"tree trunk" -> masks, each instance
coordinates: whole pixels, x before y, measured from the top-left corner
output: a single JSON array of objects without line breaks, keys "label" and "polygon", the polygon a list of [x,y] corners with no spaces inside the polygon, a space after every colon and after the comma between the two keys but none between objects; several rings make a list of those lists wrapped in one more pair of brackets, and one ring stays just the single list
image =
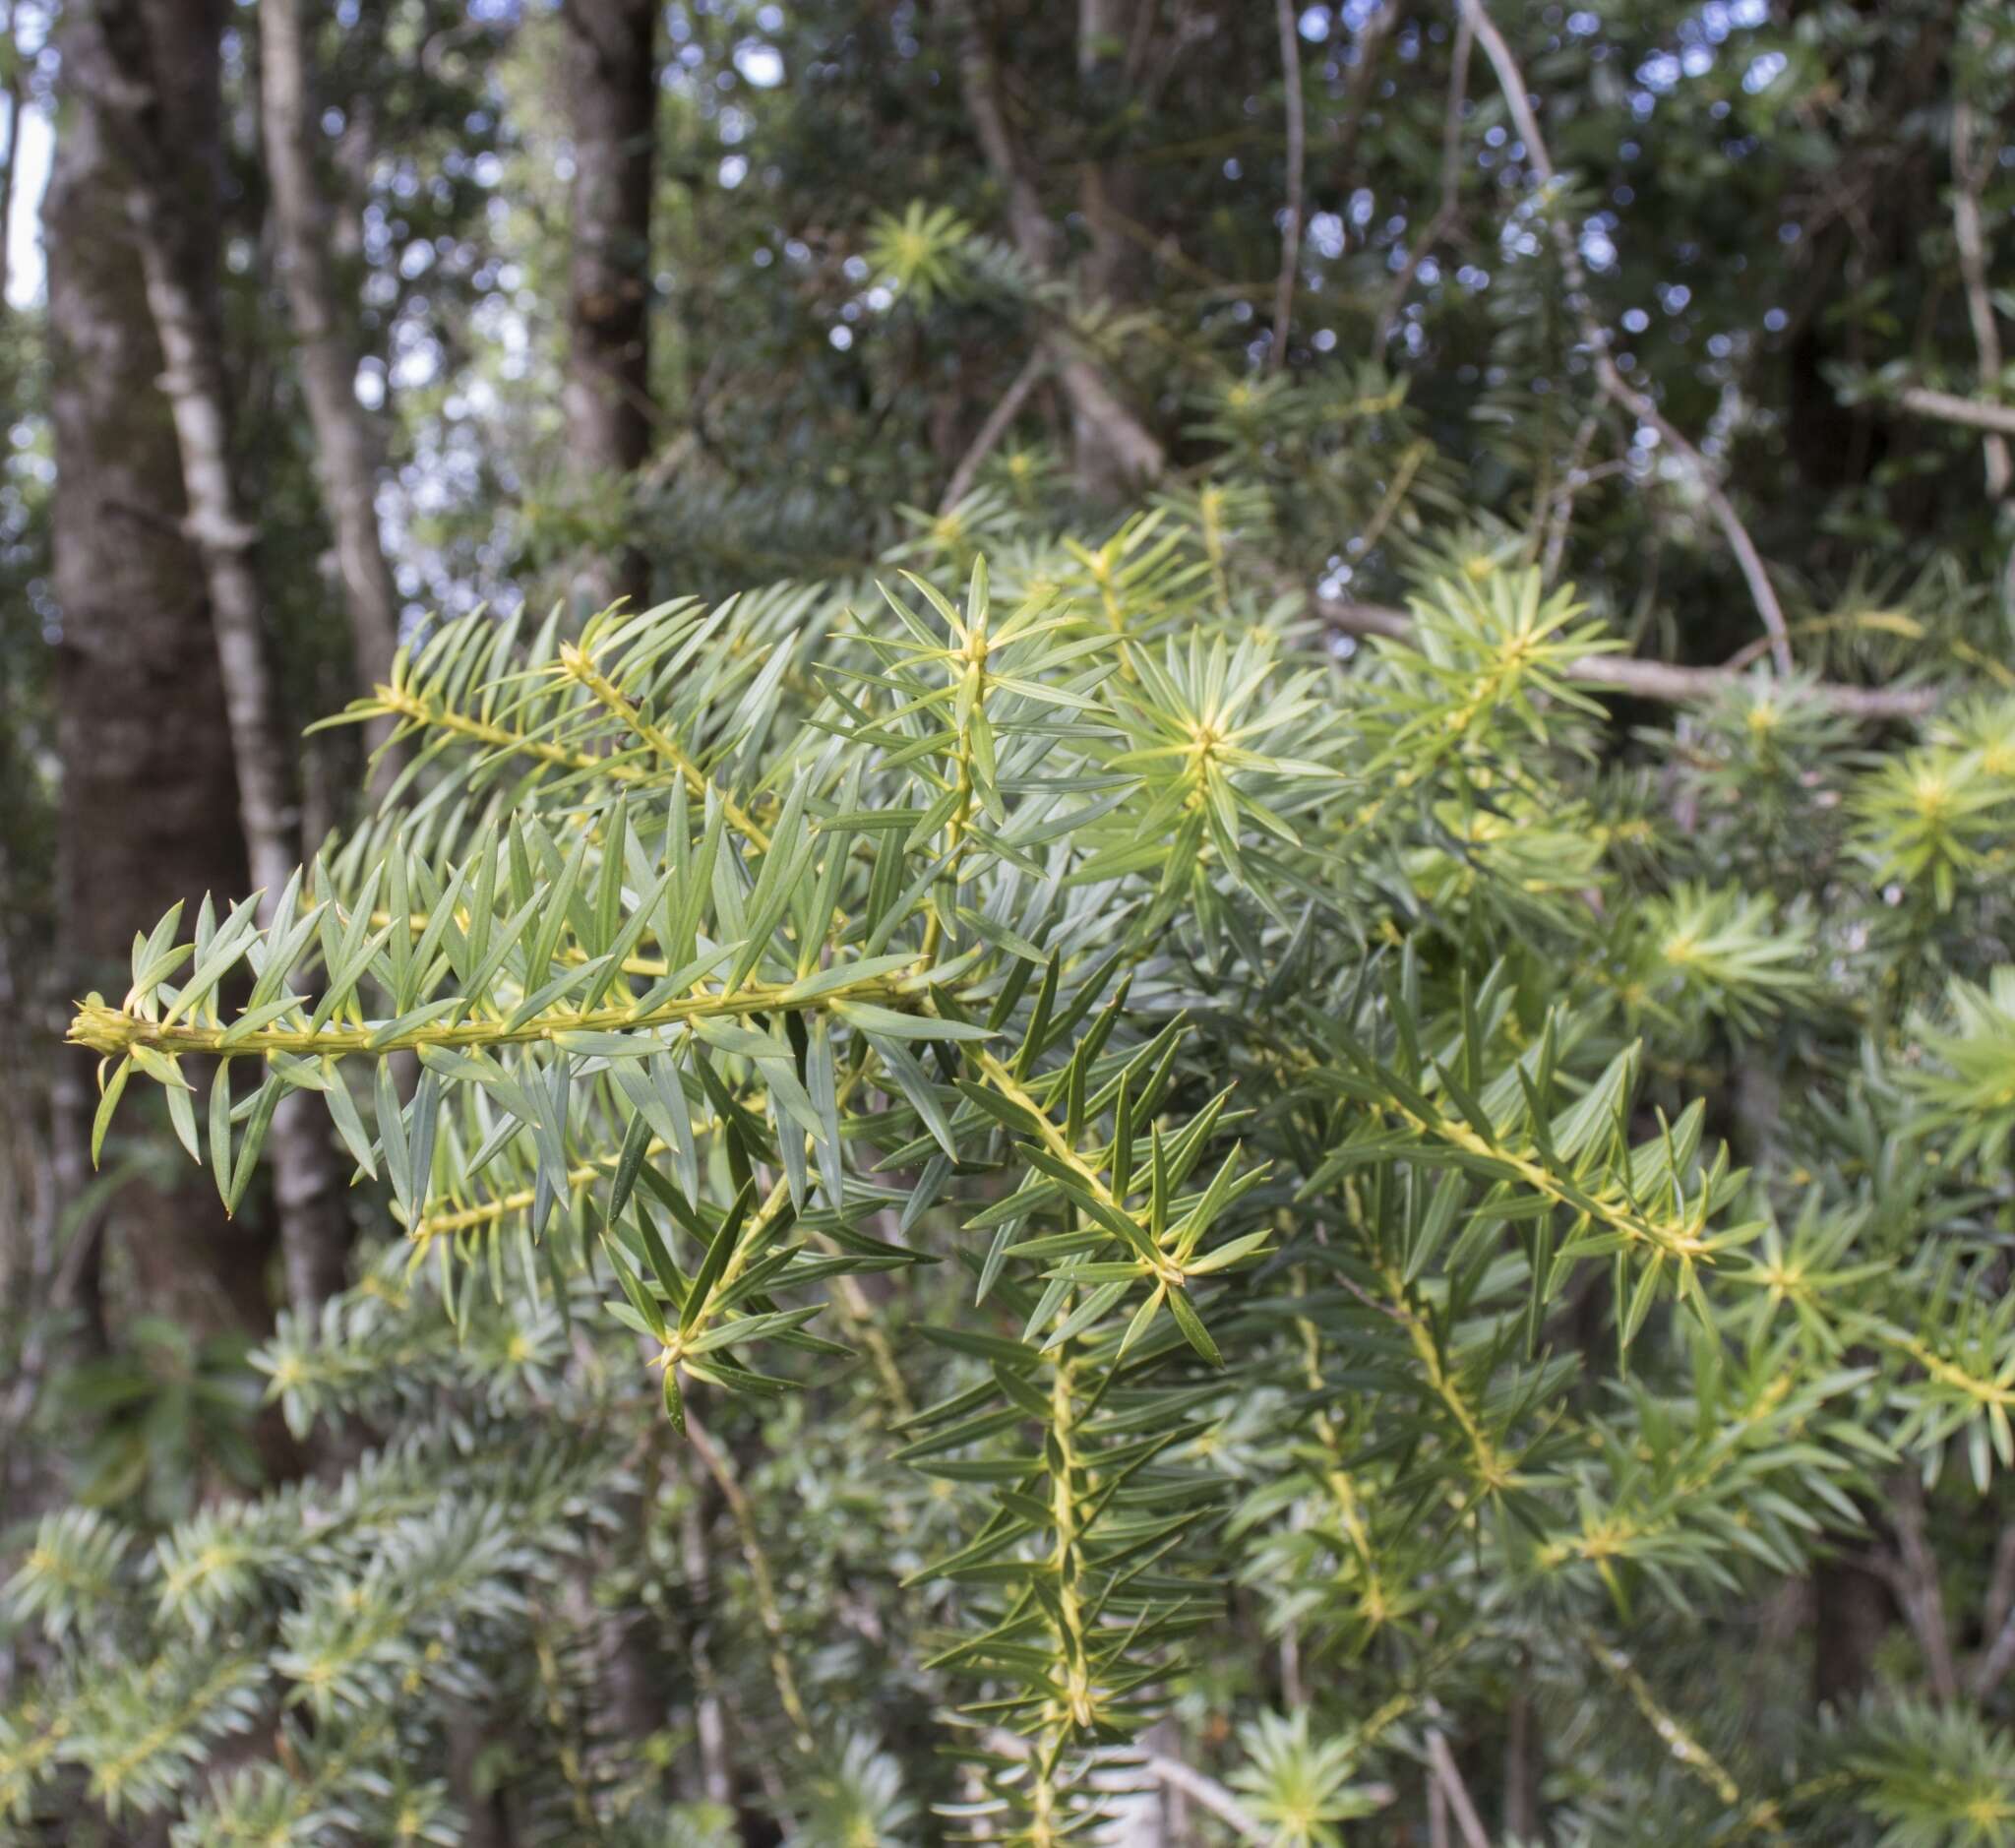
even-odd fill
[{"label": "tree trunk", "polygon": [[[649,363],[651,207],[657,90],[653,54],[655,0],[566,0],[559,11],[565,57],[565,89],[574,161],[568,316],[569,349],[563,397],[569,465],[582,495],[601,495],[626,485],[648,457],[652,431]],[[581,594],[595,608],[625,596],[639,606],[649,599],[648,564],[641,549],[626,538],[611,557],[592,560],[582,576]]]},{"label": "tree trunk", "polygon": [[[357,348],[353,306],[342,301],[332,260],[331,230],[336,216],[316,169],[310,60],[300,0],[261,0],[261,93],[263,128],[281,278],[285,284],[299,371],[316,442],[318,477],[335,540],[347,610],[356,680],[361,691],[388,679],[398,641],[399,598],[382,545],[376,500],[383,450],[373,422],[355,395]],[[381,719],[366,735],[373,749],[383,744],[391,721]]]},{"label": "tree trunk", "polygon": [[[207,891],[223,899],[246,884],[245,841],[233,824],[238,796],[203,566],[182,528],[186,510],[174,424],[156,383],[163,365],[125,208],[130,178],[97,99],[73,84],[66,99],[44,207],[53,438],[58,476],[52,519],[53,572],[62,624],[55,651],[56,743],[62,765],[57,882],[65,994],[124,993],[132,925],[184,901],[190,921]],[[126,1258],[140,1299],[201,1333],[270,1324],[265,1285],[268,1245],[249,1224],[227,1225],[209,1179],[190,1166],[166,1179],[130,1179],[76,1236]],[[65,1053],[53,1094],[60,1192],[74,1201],[89,1182],[88,1134],[95,1101],[81,1055]],[[162,105],[181,133],[199,141],[215,106],[214,91],[166,91]],[[94,1253],[80,1252],[72,1299],[95,1323],[98,1292]],[[66,16],[59,41],[66,70],[85,58],[89,19],[80,9]]]},{"label": "tree trunk", "polygon": [[[566,105],[573,150],[567,360],[563,401],[569,469],[579,494],[622,501],[631,480],[648,458],[652,432],[649,364],[651,224],[657,87],[653,52],[658,6],[654,0],[563,0],[560,10]],[[596,1628],[601,1672],[600,1731],[617,1746],[631,1745],[657,1729],[665,1718],[648,1641],[639,1629],[610,1612]],[[583,562],[574,591],[584,611],[597,611],[624,597],[637,608],[650,601],[648,560],[627,531],[621,541]],[[641,1499],[626,1505],[640,1522],[645,1517]]]},{"label": "tree trunk", "polygon": [[[194,542],[208,595],[244,841],[253,887],[275,903],[301,857],[293,760],[268,657],[261,593],[251,552],[257,531],[244,517],[232,471],[230,400],[225,373],[217,244],[221,5],[215,0],[109,0],[76,36],[75,78],[112,117],[127,168],[127,212],[160,354],[187,510],[182,525]],[[269,1140],[289,1300],[310,1310],[343,1285],[349,1229],[335,1152],[312,1098],[290,1091],[274,1115]]]},{"label": "tree trunk", "polygon": [[9,278],[9,255],[24,89],[15,35],[14,10],[10,4],[0,25],[0,59],[5,61],[4,93],[6,119],[0,144],[0,315],[6,312],[6,290]]}]

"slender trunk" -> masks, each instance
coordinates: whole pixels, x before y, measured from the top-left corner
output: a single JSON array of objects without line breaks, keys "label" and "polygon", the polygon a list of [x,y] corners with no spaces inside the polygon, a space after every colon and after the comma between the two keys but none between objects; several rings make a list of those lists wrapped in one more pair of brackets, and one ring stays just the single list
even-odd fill
[{"label": "slender trunk", "polygon": [[[383,547],[376,503],[383,447],[354,388],[358,355],[353,305],[343,303],[331,256],[330,230],[336,216],[317,174],[311,124],[315,117],[301,0],[261,0],[261,100],[264,138],[281,277],[284,281],[303,390],[315,435],[318,476],[335,542],[347,610],[356,681],[362,690],[388,679],[398,640],[399,599]],[[382,720],[368,736],[373,749],[384,742],[390,723]]]},{"label": "slender trunk", "polygon": [[[626,485],[648,457],[652,428],[649,366],[650,232],[656,91],[653,45],[657,7],[652,0],[566,0],[561,9],[567,108],[573,148],[572,229],[568,315],[569,350],[563,397],[569,462],[581,493],[595,496]],[[649,599],[649,566],[641,548],[626,538],[612,556],[592,561],[582,577],[581,593],[596,607],[625,596],[640,604]]]},{"label": "slender trunk", "polygon": [[[200,558],[219,671],[251,884],[273,904],[301,857],[293,761],[267,653],[261,591],[251,553],[257,531],[246,518],[232,473],[230,398],[225,374],[216,238],[221,8],[214,0],[111,0],[95,14],[96,31],[79,34],[79,80],[112,110],[128,166],[127,211],[160,356],[187,509],[183,524]],[[269,1140],[289,1300],[309,1310],[343,1286],[349,1231],[335,1151],[311,1098],[290,1091],[275,1114]]]}]

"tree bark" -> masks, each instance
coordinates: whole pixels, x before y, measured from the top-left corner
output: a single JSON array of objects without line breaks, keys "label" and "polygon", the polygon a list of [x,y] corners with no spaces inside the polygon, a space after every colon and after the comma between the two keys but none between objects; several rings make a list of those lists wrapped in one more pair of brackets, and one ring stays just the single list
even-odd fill
[{"label": "tree bark", "polygon": [[[336,216],[316,169],[311,70],[301,0],[261,0],[261,92],[263,131],[281,277],[285,286],[302,386],[315,435],[318,478],[335,541],[347,611],[356,680],[361,691],[388,679],[398,642],[399,598],[383,547],[376,501],[382,458],[380,436],[354,392],[358,352],[353,305],[343,303],[331,256],[331,228]],[[384,718],[366,732],[373,750],[384,743],[392,721]]]},{"label": "tree bark", "polygon": [[[61,766],[57,883],[65,993],[123,992],[133,923],[184,902],[190,920],[206,892],[223,897],[244,888],[247,869],[224,699],[202,564],[182,527],[186,510],[175,428],[156,383],[163,365],[125,208],[130,176],[96,98],[73,84],[66,94],[43,215],[47,269],[51,420],[58,478],[52,517],[53,573],[62,625],[54,652],[55,733]],[[79,1256],[73,1300],[91,1313],[98,1301],[96,1250],[119,1252],[148,1307],[202,1332],[270,1325],[265,1280],[269,1244],[249,1222],[227,1225],[210,1182],[191,1165],[172,1178],[129,1180],[76,1236],[89,1244]],[[95,1100],[82,1062],[66,1054],[53,1096],[59,1191],[74,1202],[89,1183],[89,1131]],[[214,135],[214,92],[201,86],[167,90],[162,105],[181,136]],[[58,40],[66,70],[87,56],[88,14],[66,14]]]},{"label": "tree bark", "polygon": [[[126,167],[126,209],[159,352],[187,510],[182,524],[200,559],[219,673],[251,884],[274,904],[302,857],[294,764],[268,656],[261,590],[251,554],[257,531],[245,516],[232,472],[231,401],[225,372],[216,226],[221,151],[219,120],[221,5],[215,0],[107,0],[76,34],[74,75],[115,126]],[[290,1091],[274,1115],[269,1141],[289,1299],[302,1311],[314,1308],[344,1284],[349,1229],[335,1151],[311,1098]]]},{"label": "tree bark", "polygon": [[5,63],[4,93],[6,119],[0,143],[0,315],[6,311],[6,291],[9,279],[9,254],[24,88],[15,37],[14,10],[10,4],[0,19],[0,57]]},{"label": "tree bark", "polygon": [[[559,12],[565,58],[565,89],[574,161],[568,315],[569,346],[563,400],[569,462],[582,494],[606,493],[612,484],[626,484],[648,458],[652,431],[649,362],[651,214],[656,89],[653,49],[657,7],[652,0],[566,0]],[[641,548],[627,538],[613,557],[592,561],[582,577],[582,593],[597,608],[623,596],[640,605],[649,599],[648,563]]]},{"label": "tree bark", "polygon": [[[649,362],[651,226],[657,89],[654,56],[656,0],[561,0],[565,104],[573,147],[567,363],[562,396],[569,468],[579,494],[622,497],[649,456],[652,432]],[[626,1747],[657,1730],[665,1716],[648,1637],[617,1613],[607,1613],[595,1630],[601,1670],[600,1731],[613,1743]],[[576,580],[576,599],[590,613],[625,597],[636,608],[649,602],[650,580],[647,557],[627,531],[620,544],[585,561]],[[641,1499],[628,1506],[638,1521],[646,1518]]]}]

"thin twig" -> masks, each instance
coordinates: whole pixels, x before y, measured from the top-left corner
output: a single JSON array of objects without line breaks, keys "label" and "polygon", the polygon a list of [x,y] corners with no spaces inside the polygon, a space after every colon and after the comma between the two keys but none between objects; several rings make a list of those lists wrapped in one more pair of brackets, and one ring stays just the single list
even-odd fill
[{"label": "thin twig", "polygon": [[[1624,379],[1612,357],[1608,334],[1595,319],[1573,231],[1561,217],[1549,216],[1549,226],[1558,254],[1581,339],[1589,349],[1600,389],[1657,434],[1666,448],[1682,462],[1721,527],[1741,572],[1771,643],[1772,657],[1779,673],[1790,674],[1794,666],[1785,617],[1761,555],[1703,454],[1662,413],[1654,400]],[[1492,64],[1532,169],[1544,192],[1553,189],[1558,181],[1519,65],[1480,0],[1459,0]]]},{"label": "thin twig", "polygon": [[1224,1785],[1187,1764],[1162,1755],[1151,1755],[1142,1767],[1161,1785],[1178,1790],[1227,1824],[1243,1841],[1263,1842],[1273,1839],[1270,1831],[1247,1811]]},{"label": "thin twig", "polygon": [[1373,344],[1374,357],[1382,355],[1416,276],[1431,251],[1450,229],[1460,210],[1462,124],[1466,101],[1469,64],[1475,35],[1473,24],[1466,13],[1460,18],[1452,57],[1444,116],[1438,203],[1434,215],[1410,250],[1379,313]]},{"label": "thin twig", "polygon": [[[1557,576],[1569,531],[1575,501],[1580,490],[1600,477],[1604,470],[1583,471],[1586,455],[1599,426],[1599,418],[1592,412],[1581,421],[1569,453],[1567,467],[1560,486],[1552,498],[1544,522],[1546,535],[1541,550],[1541,583],[1551,585]],[[1620,470],[1625,464],[1617,462],[1606,466],[1612,471]]]},{"label": "thin twig", "polygon": [[941,514],[948,512],[969,493],[978,470],[1008,431],[1029,396],[1046,371],[1048,354],[1040,345],[1024,363],[954,468],[938,506]]},{"label": "thin twig", "polygon": [[1303,215],[1306,148],[1305,114],[1296,0],[1277,0],[1277,16],[1285,91],[1287,190],[1280,273],[1276,283],[1272,340],[1268,356],[1268,370],[1278,371],[1285,365],[1296,279],[1299,268]]}]

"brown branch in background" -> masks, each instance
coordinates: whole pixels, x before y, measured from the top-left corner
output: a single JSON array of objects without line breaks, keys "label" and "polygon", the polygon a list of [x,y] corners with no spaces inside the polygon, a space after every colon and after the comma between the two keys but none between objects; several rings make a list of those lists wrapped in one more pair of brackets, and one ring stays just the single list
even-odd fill
[{"label": "brown branch in background", "polygon": [[[1061,276],[1064,242],[1061,229],[1044,210],[1036,184],[1009,129],[1002,96],[1000,70],[970,5],[946,10],[958,35],[957,67],[963,101],[987,164],[1005,193],[1009,232],[1020,258],[1042,277]],[[1151,481],[1160,476],[1166,460],[1161,444],[1111,389],[1098,365],[1064,333],[1050,335],[1047,343],[1078,436],[1094,438],[1110,464],[1111,479],[1096,484],[1103,490]]]},{"label": "brown branch in background", "polygon": [[1022,259],[1043,274],[1054,272],[1061,252],[1061,233],[1042,207],[1039,194],[1014,145],[1002,101],[998,69],[980,28],[969,7],[959,12],[960,34],[957,64],[964,103],[986,162],[1005,192],[1009,234]]},{"label": "brown branch in background", "polygon": [[1224,1785],[1181,1761],[1162,1755],[1150,1755],[1141,1767],[1161,1785],[1178,1791],[1224,1822],[1242,1840],[1263,1843],[1272,1839],[1271,1832],[1247,1811]]},{"label": "brown branch in background", "polygon": [[[1569,662],[1565,672],[1578,681],[1645,700],[1671,704],[1691,704],[1714,699],[1740,683],[1742,676],[1732,668],[1685,666],[1611,654],[1592,654]],[[1939,702],[1938,689],[1927,687],[1865,688],[1820,681],[1812,686],[1813,695],[1831,710],[1862,720],[1916,720],[1928,714]],[[1308,597],[1311,610],[1334,636],[1376,636],[1410,642],[1415,628],[1406,613],[1391,607],[1314,595]]]},{"label": "brown branch in background", "polygon": [[1435,213],[1410,250],[1379,312],[1373,343],[1374,357],[1382,355],[1417,274],[1430,253],[1453,225],[1460,210],[1462,128],[1475,28],[1466,12],[1460,18],[1453,51],[1443,124],[1438,202]]},{"label": "brown branch in background", "polygon": [[939,513],[946,513],[970,492],[977,472],[1005,435],[1047,368],[1048,354],[1040,345],[1027,359],[1008,389],[990,412],[973,441],[955,466],[939,503]]},{"label": "brown branch in background", "polygon": [[1286,109],[1286,204],[1282,234],[1281,266],[1276,285],[1271,346],[1268,355],[1268,370],[1278,371],[1284,367],[1301,248],[1306,155],[1306,131],[1296,0],[1276,0]]},{"label": "brown branch in background", "polygon": [[1428,1822],[1428,1848],[1452,1848],[1449,1826],[1449,1813],[1446,1795],[1440,1783],[1430,1774],[1427,1785]]},{"label": "brown branch in background", "polygon": [[1430,1731],[1427,1739],[1428,1755],[1437,1785],[1444,1796],[1466,1848],[1491,1848],[1490,1840],[1444,1737],[1439,1731]]},{"label": "brown branch in background", "polygon": [[1592,412],[1582,419],[1570,449],[1564,475],[1548,508],[1543,523],[1545,534],[1540,557],[1542,583],[1552,585],[1558,573],[1570,529],[1575,502],[1580,490],[1608,473],[1618,472],[1628,464],[1617,461],[1592,470],[1585,469],[1586,456],[1600,425],[1598,417]]},{"label": "brown branch in background", "polygon": [[[1978,358],[1981,381],[1989,391],[1997,388],[2002,367],[2000,343],[1987,279],[1980,199],[1993,162],[1992,150],[1977,149],[1978,124],[1972,103],[1955,97],[1951,126],[1951,163],[1954,183],[1953,221],[1962,278]],[[1995,501],[2006,498],[2011,484],[2011,462],[2006,432],[1989,433],[1983,442],[1987,493]]]},{"label": "brown branch in background", "polygon": [[1897,401],[1906,409],[1926,417],[1995,434],[1996,438],[2015,435],[2015,407],[1922,387],[1906,387],[1899,393]]},{"label": "brown branch in background", "polygon": [[2015,1661],[2015,1522],[2001,1529],[1982,1610],[1982,1632],[1988,1642],[1976,1661],[1970,1683],[1973,1698],[1983,1703],[1990,1696]]},{"label": "brown branch in background", "polygon": [[1922,1483],[1913,1471],[1906,1469],[1897,1474],[1891,1499],[1891,1519],[1897,1542],[1897,1557],[1883,1563],[1883,1570],[1924,1657],[1934,1697],[1944,1706],[1958,1702],[1960,1691],[1936,1559],[1927,1542]]},{"label": "brown branch in background", "polygon": [[[1573,230],[1561,217],[1549,216],[1549,226],[1561,264],[1580,338],[1588,348],[1601,390],[1658,435],[1665,447],[1681,461],[1721,527],[1741,572],[1771,643],[1771,655],[1780,674],[1795,670],[1785,616],[1760,553],[1705,457],[1662,412],[1653,399],[1624,379],[1611,355],[1608,332],[1595,319]],[[1530,165],[1543,191],[1553,189],[1558,181],[1521,71],[1509,47],[1480,0],[1461,0],[1462,10],[1493,66]]]},{"label": "brown branch in background", "polygon": [[[356,688],[362,691],[389,677],[399,641],[400,601],[383,546],[376,504],[383,450],[378,431],[354,391],[358,359],[355,303],[344,299],[333,264],[332,223],[355,217],[352,210],[336,213],[316,171],[311,29],[299,0],[261,0],[261,111],[280,276],[287,300],[300,379],[315,437],[316,470],[332,531],[347,616]],[[368,747],[375,755],[395,729],[389,717],[365,725]],[[387,752],[379,761],[378,787],[387,787],[399,769],[400,754]]]}]

